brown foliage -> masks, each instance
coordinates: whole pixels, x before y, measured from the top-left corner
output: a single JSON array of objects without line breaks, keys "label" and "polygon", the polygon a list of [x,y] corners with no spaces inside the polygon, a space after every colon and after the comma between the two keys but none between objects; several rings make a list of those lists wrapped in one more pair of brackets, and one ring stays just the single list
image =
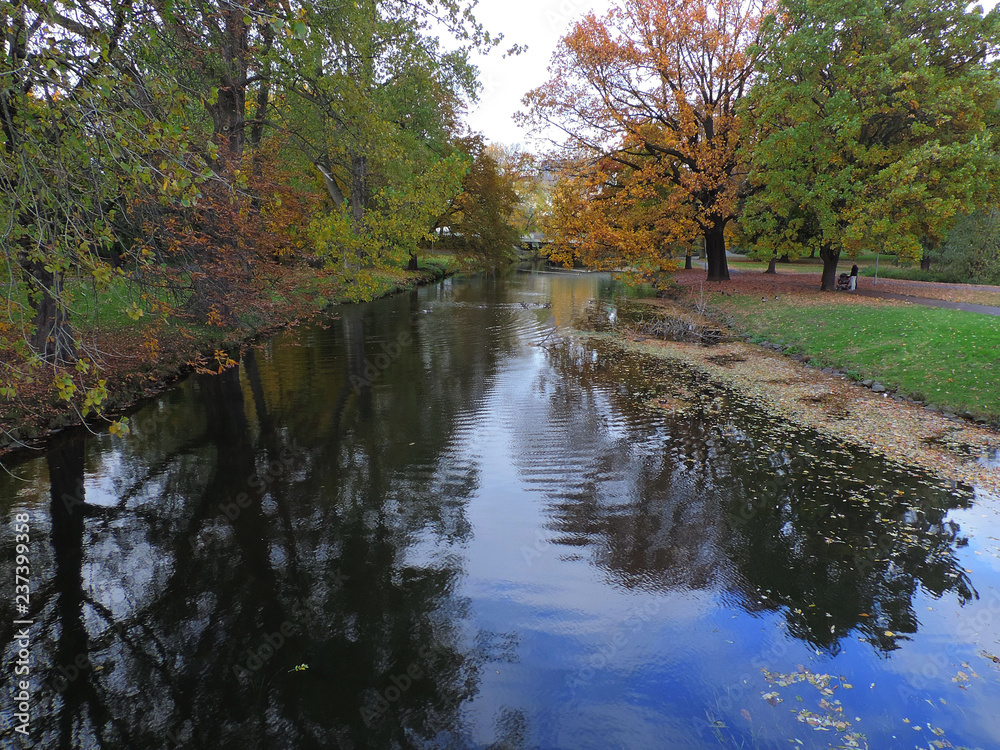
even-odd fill
[{"label": "brown foliage", "polygon": [[157,206],[143,225],[157,256],[164,262],[162,278],[149,277],[150,284],[163,284],[185,296],[184,311],[201,321],[217,325],[232,325],[238,322],[238,314],[261,300],[253,299],[253,292],[261,290],[261,280],[281,274],[278,265],[290,262],[305,245],[304,229],[318,197],[292,187],[289,173],[280,168],[277,156],[281,144],[273,142],[250,158],[225,163],[223,172],[201,185],[201,194],[194,206],[187,208]]}]

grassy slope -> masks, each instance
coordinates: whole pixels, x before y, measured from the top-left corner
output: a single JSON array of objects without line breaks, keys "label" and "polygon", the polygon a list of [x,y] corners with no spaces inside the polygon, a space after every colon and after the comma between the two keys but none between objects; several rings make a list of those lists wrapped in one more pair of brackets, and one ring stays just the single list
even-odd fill
[{"label": "grassy slope", "polygon": [[762,306],[756,296],[738,295],[713,299],[714,306],[733,317],[737,327],[757,341],[767,340],[813,358],[814,364],[838,367],[857,379],[876,379],[888,386],[935,404],[996,419],[1000,414],[1000,381],[996,369],[996,352],[1000,351],[1000,317],[906,304],[815,304],[775,303]]}]

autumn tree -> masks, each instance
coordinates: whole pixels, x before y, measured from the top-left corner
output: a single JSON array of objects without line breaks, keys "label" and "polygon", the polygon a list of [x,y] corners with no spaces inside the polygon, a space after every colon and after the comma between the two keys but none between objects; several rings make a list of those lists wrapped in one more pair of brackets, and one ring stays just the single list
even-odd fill
[{"label": "autumn tree", "polygon": [[578,259],[589,267],[606,270],[630,269],[643,276],[657,276],[663,271],[676,268],[675,259],[690,252],[690,240],[698,234],[698,225],[693,216],[687,194],[664,179],[657,179],[651,164],[642,170],[636,170],[609,156],[596,159],[585,153],[573,160],[564,162],[552,192],[551,208],[544,222],[545,235],[551,243],[550,260],[569,264]]},{"label": "autumn tree", "polygon": [[656,183],[664,182],[671,200],[684,207],[677,214],[676,235],[686,234],[688,243],[695,237],[687,228],[693,226],[705,238],[709,280],[728,279],[724,228],[738,214],[744,185],[740,155],[744,136],[736,106],[748,92],[761,41],[759,33],[770,0],[627,0],[601,19],[590,13],[562,39],[550,67],[551,81],[526,95],[527,119],[539,128],[554,127],[564,134],[567,147],[576,152],[590,154],[600,172],[606,159],[635,174],[634,181],[654,192]]},{"label": "autumn tree", "polygon": [[128,2],[78,0],[60,3],[0,3],[3,57],[0,61],[0,193],[0,261],[12,282],[8,304],[16,308],[22,298],[30,312],[26,319],[17,308],[7,311],[16,331],[23,334],[33,354],[52,365],[73,364],[81,354],[70,316],[78,301],[66,286],[86,282],[104,290],[126,260],[143,263],[142,247],[120,242],[124,218],[140,195],[165,204],[193,201],[205,176],[203,160],[191,152],[187,134],[169,120],[183,117],[185,102],[169,72],[136,65],[147,57],[149,39],[145,10]]},{"label": "autumn tree", "polygon": [[271,53],[276,43],[304,36],[307,30],[303,20],[307,9],[271,0],[250,0],[246,3],[227,0],[150,0],[155,13],[155,21],[162,29],[151,34],[160,53],[177,75],[183,86],[203,105],[209,132],[218,149],[214,154],[217,170],[223,172],[228,161],[241,159],[246,145],[255,150],[262,140],[272,91]]},{"label": "autumn tree", "polygon": [[534,155],[524,150],[518,145],[513,146],[494,142],[487,145],[487,150],[497,163],[500,173],[504,175],[517,197],[517,201],[509,221],[520,236],[539,230],[541,217],[547,206],[547,189],[537,165],[537,160]]},{"label": "autumn tree", "polygon": [[[489,49],[497,41],[485,33],[460,3],[359,2],[347,8],[312,6],[307,17],[308,29],[303,38],[280,49],[274,65],[284,100],[273,113],[327,193],[327,208],[311,224],[316,252],[353,278],[361,268],[416,258],[417,247],[431,234],[435,221],[458,191],[469,161],[456,144],[466,102],[474,98],[478,89],[475,70],[467,61],[471,49]],[[448,49],[425,28],[436,8],[459,43],[457,49]]]},{"label": "autumn tree", "polygon": [[837,264],[842,251],[852,258],[864,250],[885,249],[911,261],[921,258],[923,242],[940,243],[958,216],[984,203],[1000,176],[995,128],[1000,88],[996,58],[1000,36],[1000,13],[986,14],[959,1],[788,0],[767,26],[763,44],[770,52],[760,61],[761,78],[752,92],[747,110],[757,132],[750,177],[755,192],[747,203],[741,227],[758,246],[775,255],[818,249],[823,260],[822,290],[835,289]]},{"label": "autumn tree", "polygon": [[511,152],[493,145],[487,145],[482,136],[478,134],[459,139],[458,144],[468,160],[468,168],[461,182],[461,189],[450,201],[435,223],[436,236],[442,246],[453,248],[483,267],[493,269],[509,263],[516,258],[516,245],[521,235],[514,223],[520,199],[516,187],[524,177],[525,162],[519,158],[511,158]]}]

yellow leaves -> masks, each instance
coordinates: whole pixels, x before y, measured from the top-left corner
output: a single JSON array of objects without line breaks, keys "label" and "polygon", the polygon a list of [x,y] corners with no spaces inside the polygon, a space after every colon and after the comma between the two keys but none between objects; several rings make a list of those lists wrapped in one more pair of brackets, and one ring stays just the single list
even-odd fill
[{"label": "yellow leaves", "polygon": [[120,419],[112,422],[109,427],[109,434],[113,436],[124,436],[130,433],[129,419],[125,416]]},{"label": "yellow leaves", "polygon": [[97,385],[87,391],[82,408],[82,414],[86,416],[93,411],[99,411],[103,402],[107,398],[106,380],[102,379],[98,381]]},{"label": "yellow leaves", "polygon": [[217,349],[213,352],[213,357],[211,361],[199,354],[195,360],[188,362],[199,374],[217,375],[237,364],[237,362],[231,358],[225,350]]},{"label": "yellow leaves", "polygon": [[225,322],[216,304],[212,304],[207,312],[206,317],[208,325],[216,327],[223,327]]},{"label": "yellow leaves", "polygon": [[58,374],[54,379],[54,384],[56,388],[59,399],[67,402],[71,401],[77,391],[77,387],[72,378],[68,373],[63,372]]},{"label": "yellow leaves", "polygon": [[110,283],[112,270],[108,264],[100,263],[95,265],[91,273],[97,284],[103,287],[107,286]]},{"label": "yellow leaves", "polygon": [[[591,127],[602,132],[601,139],[615,142],[606,149],[589,153],[596,158],[611,152],[616,159],[605,158],[598,167],[588,165],[589,179],[597,194],[578,191],[575,211],[556,212],[556,229],[564,229],[568,241],[588,243],[596,255],[629,247],[645,247],[651,257],[657,244],[689,242],[698,233],[697,222],[706,225],[736,215],[740,182],[731,178],[742,146],[742,131],[733,113],[744,89],[741,83],[755,61],[746,51],[771,4],[767,2],[738,3],[731,0],[711,0],[702,2],[630,0],[603,18],[588,16],[564,38],[551,81],[525,97],[535,124],[565,120],[573,136],[585,143],[595,142],[587,136]],[[586,110],[588,125],[580,126],[577,114]],[[610,209],[581,205],[603,201]],[[598,222],[584,220],[584,212]]]}]

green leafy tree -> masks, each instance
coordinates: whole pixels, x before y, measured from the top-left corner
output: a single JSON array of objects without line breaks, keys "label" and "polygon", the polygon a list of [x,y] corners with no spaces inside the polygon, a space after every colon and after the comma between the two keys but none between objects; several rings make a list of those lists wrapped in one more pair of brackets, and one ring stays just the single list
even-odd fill
[{"label": "green leafy tree", "polygon": [[941,270],[963,281],[984,284],[1000,284],[1000,210],[993,207],[978,210],[967,216],[961,216],[943,244],[933,248],[927,248],[921,263],[923,270],[929,270],[931,257],[936,259]]},{"label": "green leafy tree", "polygon": [[514,223],[520,201],[516,186],[523,177],[523,163],[518,159],[507,159],[508,154],[498,147],[486,145],[481,136],[472,136],[462,140],[461,147],[471,160],[471,164],[461,183],[461,191],[450,201],[447,211],[442,214],[437,223],[438,235],[447,237],[446,244],[453,246],[482,266],[495,269],[514,260],[520,233]]},{"label": "green leafy tree", "polygon": [[787,0],[781,13],[773,17],[765,32],[766,56],[745,110],[757,133],[749,177],[754,193],[747,201],[740,227],[757,247],[757,257],[796,256],[817,248],[824,263],[822,289],[833,290],[841,252],[853,258],[863,250],[880,248],[906,259],[920,259],[923,241],[941,242],[957,216],[982,205],[1000,177],[994,132],[1000,88],[996,55],[1000,38],[1000,16],[958,1]]},{"label": "green leafy tree", "polygon": [[309,30],[302,40],[292,40],[274,66],[286,101],[275,113],[321,181],[329,200],[327,210],[313,219],[312,232],[318,253],[351,276],[365,266],[393,265],[408,256],[415,259],[417,246],[430,235],[435,219],[458,192],[467,161],[454,144],[465,102],[475,96],[478,85],[473,67],[468,62],[469,48],[493,46],[472,18],[459,12],[460,5],[449,5],[448,26],[466,42],[450,52],[424,28],[433,5],[411,5],[388,2],[361,2],[345,9],[313,6],[306,18]]},{"label": "green leafy tree", "polygon": [[[145,247],[119,242],[129,212],[144,197],[165,204],[188,205],[197,199],[205,161],[191,151],[188,134],[171,120],[181,119],[187,102],[168,72],[148,67],[149,25],[144,10],[128,3],[75,1],[56,4],[0,3],[0,26],[4,31],[0,77],[0,259],[11,282],[7,319],[30,347],[20,354],[56,365],[75,363],[80,355],[97,361],[99,352],[83,352],[71,324],[72,311],[82,304],[69,287],[85,282],[105,289],[127,261],[146,262]],[[5,343],[17,351],[16,340]]]}]

